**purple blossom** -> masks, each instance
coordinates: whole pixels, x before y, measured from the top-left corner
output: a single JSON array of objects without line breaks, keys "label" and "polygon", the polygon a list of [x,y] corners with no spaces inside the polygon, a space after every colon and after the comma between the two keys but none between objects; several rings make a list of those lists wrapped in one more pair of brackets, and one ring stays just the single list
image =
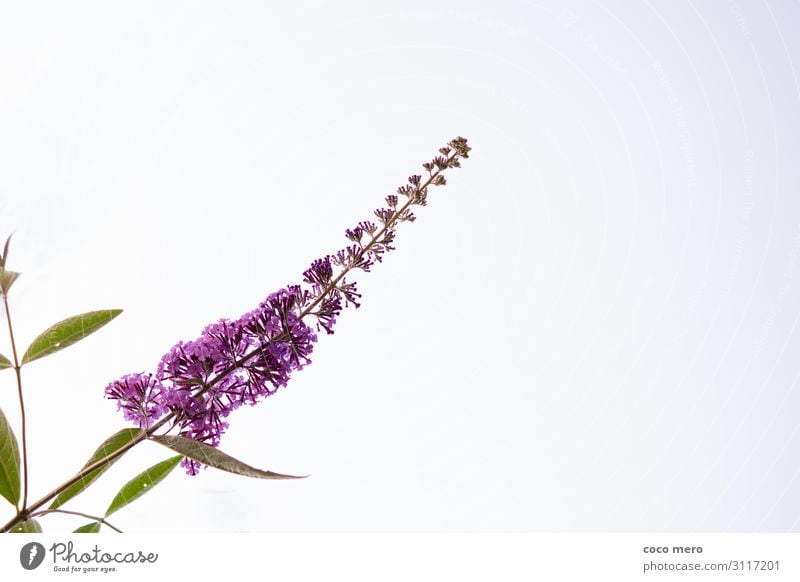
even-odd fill
[{"label": "purple blossom", "polygon": [[[303,281],[312,286],[312,292],[317,295],[322,294],[325,287],[330,283],[333,276],[333,271],[330,257],[326,257],[315,260],[309,268],[303,274]],[[356,230],[360,233],[361,229],[356,226]],[[359,233],[359,238],[362,236]]]},{"label": "purple blossom", "polygon": [[167,410],[164,387],[157,379],[150,374],[142,373],[128,374],[109,384],[105,390],[106,396],[112,400],[116,400],[118,409],[123,411],[124,418],[134,422],[141,428],[148,427],[155,421],[163,415]]},{"label": "purple blossom", "polygon": [[[207,327],[199,338],[190,342],[181,342],[172,348],[162,359],[158,370],[158,377],[168,388],[164,403],[175,416],[179,434],[216,447],[229,424],[224,419],[234,410],[243,404],[252,405],[271,395],[279,388],[287,385],[292,373],[310,363],[310,355],[317,338],[312,329],[300,319],[297,310],[303,295],[298,286],[272,294],[254,310],[234,321],[222,320]],[[190,474],[196,474],[199,464],[187,459],[184,464]]]},{"label": "purple blossom", "polygon": [[[344,276],[354,270],[367,271],[387,253],[393,251],[397,223],[415,221],[410,206],[425,206],[429,187],[445,184],[442,170],[460,167],[460,158],[467,158],[470,149],[463,138],[455,138],[431,162],[422,164],[429,176],[412,175],[395,193],[385,197],[388,207],[374,210],[381,227],[370,221],[362,221],[344,233],[350,244],[336,252],[314,261],[303,274],[301,285],[291,285],[268,296],[257,308],[235,320],[222,319],[206,327],[197,339],[178,343],[162,357],[155,374],[131,374],[111,383],[106,389],[106,396],[116,401],[125,418],[153,431],[171,421],[167,431],[176,430],[181,435],[216,447],[228,426],[227,416],[240,406],[256,404],[287,385],[293,373],[311,363],[310,357],[318,337],[304,319],[310,317],[316,319],[316,330],[332,334],[342,309],[351,305],[358,308],[361,296],[355,283]],[[196,475],[201,465],[187,458],[182,463],[190,475]]]}]

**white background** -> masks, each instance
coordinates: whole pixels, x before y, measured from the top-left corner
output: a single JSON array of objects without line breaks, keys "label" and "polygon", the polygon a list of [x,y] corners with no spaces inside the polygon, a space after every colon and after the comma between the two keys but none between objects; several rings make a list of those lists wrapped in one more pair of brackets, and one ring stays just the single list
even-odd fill
[{"label": "white background", "polygon": [[[219,317],[238,317],[278,287],[297,281],[309,262],[344,245],[343,231],[365,217],[456,134],[468,137],[474,153],[398,235],[398,251],[362,280],[363,308],[344,314],[334,336],[321,338],[311,365],[269,402],[236,413],[220,448],[258,467],[312,476],[301,482],[260,482],[207,471],[195,479],[176,472],[154,492],[118,514],[116,525],[130,531],[234,531],[297,530],[792,531],[800,525],[800,464],[797,265],[800,248],[797,6],[786,3],[419,2],[395,3],[3,2],[0,23],[0,237],[14,230],[9,268],[24,272],[12,293],[12,315],[22,345],[57,319],[91,309],[121,307],[125,313],[89,340],[23,370],[30,422],[31,498],[36,499],[76,470],[100,442],[123,424],[113,404],[101,399],[105,384],[124,373],[153,369],[163,352]],[[149,444],[126,456],[70,508],[101,514],[121,483],[169,453]],[[0,374],[0,405],[19,430],[12,373]],[[51,517],[44,527],[67,530],[82,522]]]}]

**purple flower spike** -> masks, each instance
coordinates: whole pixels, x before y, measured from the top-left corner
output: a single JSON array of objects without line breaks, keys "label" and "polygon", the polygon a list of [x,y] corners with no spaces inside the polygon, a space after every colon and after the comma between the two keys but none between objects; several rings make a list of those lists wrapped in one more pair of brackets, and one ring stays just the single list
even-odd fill
[{"label": "purple flower spike", "polygon": [[[310,357],[318,338],[304,318],[314,318],[317,330],[332,334],[339,316],[346,306],[360,307],[360,294],[355,283],[344,277],[356,269],[367,272],[393,250],[397,224],[416,220],[410,206],[426,206],[429,188],[446,184],[443,171],[460,167],[460,160],[467,158],[470,150],[465,139],[458,137],[438,151],[441,155],[422,165],[428,176],[412,175],[404,185],[385,198],[388,207],[374,210],[378,222],[362,221],[344,232],[349,245],[314,262],[303,273],[301,285],[290,285],[270,295],[257,308],[235,320],[221,320],[206,327],[196,340],[176,343],[162,358],[155,374],[131,374],[111,383],[106,389],[107,398],[116,400],[125,417],[152,433],[169,422],[167,432],[176,428],[180,435],[217,447],[228,425],[227,416],[241,405],[253,405],[287,385],[293,373],[311,363]],[[182,463],[189,475],[196,475],[202,465],[187,458]]]}]

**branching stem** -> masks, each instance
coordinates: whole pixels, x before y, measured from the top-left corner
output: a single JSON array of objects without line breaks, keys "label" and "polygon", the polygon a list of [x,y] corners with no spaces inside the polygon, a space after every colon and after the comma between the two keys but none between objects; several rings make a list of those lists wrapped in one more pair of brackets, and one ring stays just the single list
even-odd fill
[{"label": "branching stem", "polygon": [[46,515],[52,513],[59,513],[83,517],[97,522],[106,525],[118,533],[124,533],[124,532],[110,523],[103,517],[95,516],[81,512],[69,510],[57,509],[46,509],[31,515],[31,517],[37,517]]},{"label": "branching stem", "polygon": [[23,463],[23,494],[21,510],[18,511],[18,515],[25,515],[27,511],[28,483],[28,467],[26,414],[24,402],[21,375],[21,366],[19,362],[7,296],[6,292],[2,294],[12,351],[14,368],[16,378],[21,417],[22,465]]}]

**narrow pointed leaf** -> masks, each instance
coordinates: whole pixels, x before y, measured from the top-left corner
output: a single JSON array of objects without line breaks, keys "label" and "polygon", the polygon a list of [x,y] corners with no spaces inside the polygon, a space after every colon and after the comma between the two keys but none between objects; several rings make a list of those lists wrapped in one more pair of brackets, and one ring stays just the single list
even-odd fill
[{"label": "narrow pointed leaf", "polygon": [[132,502],[146,493],[163,480],[178,464],[183,459],[183,455],[177,455],[161,462],[147,469],[125,484],[112,501],[105,515],[107,517],[118,510]]},{"label": "narrow pointed leaf", "polygon": [[169,448],[202,464],[216,468],[220,470],[248,477],[264,479],[296,479],[305,477],[281,474],[252,467],[211,446],[192,439],[180,436],[155,436],[151,439]]},{"label": "narrow pointed leaf", "polygon": [[74,530],[73,533],[99,533],[101,528],[100,522],[95,521],[84,525]]},{"label": "narrow pointed leaf", "polygon": [[[96,451],[84,465],[84,468],[107,456],[132,441],[141,431],[141,429],[127,428],[121,430],[110,437],[100,445]],[[104,465],[92,471],[60,493],[50,505],[50,509],[54,509],[59,507],[88,487],[120,457],[118,457]]]},{"label": "narrow pointed leaf", "polygon": [[41,526],[37,520],[32,518],[18,524],[11,529],[9,533],[42,533],[42,529]]},{"label": "narrow pointed leaf", "polygon": [[0,354],[0,370],[13,367],[13,365],[11,361],[6,357],[4,355]]},{"label": "narrow pointed leaf", "polygon": [[20,476],[19,472],[20,458],[18,442],[1,408],[0,411],[0,494],[16,507],[20,499]]},{"label": "narrow pointed leaf", "polygon": [[0,290],[3,294],[8,295],[8,292],[18,277],[19,277],[20,273],[4,269],[0,269]]},{"label": "narrow pointed leaf", "polygon": [[95,311],[71,317],[55,324],[46,330],[35,339],[28,348],[22,359],[22,363],[27,363],[48,355],[65,348],[84,338],[104,326],[123,311],[118,309]]},{"label": "narrow pointed leaf", "polygon": [[9,249],[10,241],[13,235],[13,233],[8,236],[8,237],[4,245],[3,251],[1,256],[0,254],[0,267],[3,268],[5,267],[5,263],[7,262]]}]

